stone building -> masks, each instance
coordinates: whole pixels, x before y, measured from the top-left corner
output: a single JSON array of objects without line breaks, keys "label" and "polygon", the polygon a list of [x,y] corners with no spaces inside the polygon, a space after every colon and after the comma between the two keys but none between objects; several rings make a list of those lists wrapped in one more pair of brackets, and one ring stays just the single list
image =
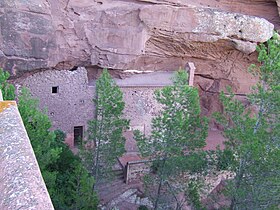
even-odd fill
[{"label": "stone building", "polygon": [[67,134],[66,141],[70,147],[74,147],[78,142],[79,137],[83,137],[86,129],[87,121],[93,118],[94,114],[94,107],[92,101],[94,94],[94,86],[88,85],[87,72],[85,68],[78,68],[77,70],[73,71],[64,70],[56,71],[55,70],[45,71],[33,74],[19,81],[18,83],[29,88],[33,96],[39,99],[41,108],[46,110],[46,112],[52,121],[53,129],[60,129]]},{"label": "stone building", "polygon": [[[88,121],[94,118],[94,104],[92,100],[95,94],[95,82],[103,69],[88,69],[80,67],[75,70],[50,70],[39,72],[17,80],[16,84],[25,86],[29,88],[33,96],[40,100],[40,108],[45,109],[52,122],[53,129],[59,129],[63,131],[67,134],[66,141],[71,148],[75,147],[79,142],[80,137],[82,138],[86,135],[87,125]],[[124,93],[124,100],[126,104],[124,113],[126,118],[130,120],[131,130],[138,129],[147,134],[151,131],[151,120],[159,111],[160,107],[154,98],[153,94],[155,89],[163,87],[172,84],[173,71],[159,72],[142,72],[130,70],[117,73],[116,75],[116,71],[110,71],[116,83]]]}]

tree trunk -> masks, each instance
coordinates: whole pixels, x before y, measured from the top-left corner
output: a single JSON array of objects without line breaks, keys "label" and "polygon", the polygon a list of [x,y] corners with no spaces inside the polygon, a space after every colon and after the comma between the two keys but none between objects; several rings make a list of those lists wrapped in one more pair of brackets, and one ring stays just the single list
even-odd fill
[{"label": "tree trunk", "polygon": [[165,169],[166,156],[165,154],[165,157],[164,157],[160,173],[160,181],[157,192],[157,196],[156,198],[154,210],[156,210],[158,208],[158,204],[159,198],[161,194],[161,189],[163,180],[162,176],[163,178],[163,173]]},{"label": "tree trunk", "polygon": [[[99,182],[98,181],[99,171],[99,159],[100,147],[99,149],[101,140],[100,138],[101,138],[99,135],[98,140],[98,144],[96,146],[95,162],[95,178],[94,176],[95,180],[95,183]],[[99,128],[99,130],[98,134],[100,135],[101,131],[102,131],[103,123],[103,118],[104,116],[102,111],[102,113],[101,120]],[[93,186],[93,191],[95,187],[95,184]],[[96,136],[98,136],[97,133]]]},{"label": "tree trunk", "polygon": [[162,183],[163,179],[161,177],[160,181],[157,192],[157,195],[155,203],[154,210],[156,210],[158,207],[158,203],[161,191]]},{"label": "tree trunk", "polygon": [[95,169],[95,182],[97,183],[98,182],[99,168],[99,150],[100,140],[99,138],[96,152],[96,156]]}]

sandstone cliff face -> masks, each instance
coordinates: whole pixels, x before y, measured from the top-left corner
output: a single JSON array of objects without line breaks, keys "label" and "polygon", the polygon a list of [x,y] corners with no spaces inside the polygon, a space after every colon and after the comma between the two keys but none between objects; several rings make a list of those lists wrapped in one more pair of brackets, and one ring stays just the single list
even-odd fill
[{"label": "sandstone cliff face", "polygon": [[21,71],[55,67],[62,68],[70,68],[76,65],[97,65],[101,67],[109,67],[115,69],[134,69],[151,70],[168,69],[175,64],[177,66],[181,65],[180,60],[187,60],[195,58],[209,60],[218,60],[221,56],[216,55],[228,52],[241,52],[247,54],[254,52],[256,43],[264,42],[272,36],[273,24],[278,28],[280,20],[278,16],[276,3],[271,0],[250,1],[242,0],[230,2],[223,0],[219,1],[211,0],[121,0],[117,1],[107,0],[94,1],[90,0],[9,0],[2,0],[0,4],[0,21],[1,25],[0,46],[1,65],[9,69],[13,69],[14,74]]},{"label": "sandstone cliff face", "polygon": [[53,26],[51,12],[49,8],[49,4],[43,0],[41,1],[34,1],[30,0],[26,1],[20,1],[0,0],[0,58],[1,66],[9,70],[11,70],[14,75],[21,70],[23,71],[43,68],[48,66],[49,55],[56,47],[55,38],[54,34],[55,30]]},{"label": "sandstone cliff face", "polygon": [[11,72],[15,76],[19,76],[28,71],[53,68],[60,69],[70,69],[76,66],[88,66],[107,67],[117,70],[123,70],[130,69],[155,71],[162,70],[174,70],[185,66],[187,62],[193,62],[196,66],[195,84],[202,90],[202,100],[205,104],[204,108],[207,113],[216,103],[215,94],[227,85],[231,85],[236,93],[242,94],[247,93],[254,80],[246,71],[249,64],[256,61],[255,47],[257,43],[264,42],[272,36],[274,27],[279,30],[280,20],[275,0],[236,0],[232,1],[224,0],[96,0],[1,0],[0,5],[0,65]]}]

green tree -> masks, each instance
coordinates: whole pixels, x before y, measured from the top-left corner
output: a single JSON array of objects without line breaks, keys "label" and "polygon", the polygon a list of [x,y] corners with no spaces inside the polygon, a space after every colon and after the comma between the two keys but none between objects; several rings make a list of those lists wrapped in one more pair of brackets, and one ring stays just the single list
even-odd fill
[{"label": "green tree", "polygon": [[96,193],[91,189],[94,184],[94,179],[88,172],[82,164],[82,162],[78,156],[74,155],[67,145],[64,143],[65,135],[61,130],[55,130],[56,138],[56,142],[57,146],[61,147],[62,151],[58,159],[55,163],[50,166],[50,169],[57,172],[57,175],[55,189],[55,194],[52,198],[52,200],[56,210],[61,210],[67,209],[72,210],[90,210],[97,209],[98,200]]},{"label": "green tree", "polygon": [[259,77],[259,82],[253,89],[253,93],[248,95],[250,103],[250,108],[246,107],[239,101],[234,99],[234,95],[230,92],[229,96],[222,92],[220,97],[224,107],[224,114],[215,114],[216,118],[224,127],[224,135],[227,139],[226,144],[226,148],[223,152],[219,151],[219,168],[226,169],[230,171],[234,174],[234,178],[227,181],[225,192],[231,202],[230,209],[279,209],[280,200],[280,120],[280,42],[276,33],[274,37],[265,44],[261,44],[258,49],[259,54],[258,59],[260,63],[260,67],[254,66],[252,73]]},{"label": "green tree", "polygon": [[2,71],[4,70],[0,68],[0,89],[2,92],[4,101],[5,100],[14,100],[15,98],[15,90],[14,86],[8,83],[7,81],[10,76],[9,72],[5,71]]},{"label": "green tree", "polygon": [[[207,136],[208,126],[208,119],[200,117],[200,109],[198,89],[188,86],[188,76],[185,71],[181,70],[176,73],[174,80],[174,85],[165,87],[155,91],[155,99],[163,106],[160,114],[152,120],[152,131],[150,136],[146,137],[138,131],[135,132],[135,137],[142,155],[153,160],[154,172],[145,177],[150,196],[154,203],[154,209],[158,209],[163,208],[167,209],[173,207],[167,207],[168,197],[172,197],[176,204],[176,209],[180,209],[185,201],[178,198],[178,194],[182,191],[186,195],[192,191],[193,199],[188,196],[188,201],[199,208],[198,199],[194,197],[197,194],[196,181],[187,183],[185,178],[181,177],[185,172],[192,173],[201,173],[206,165],[206,157],[202,149],[205,145],[205,140]],[[191,186],[187,186],[191,183]]]},{"label": "green tree", "polygon": [[116,158],[122,156],[125,151],[125,139],[123,136],[123,131],[129,126],[129,121],[122,117],[124,108],[123,95],[119,87],[115,83],[106,69],[105,68],[96,83],[96,98],[93,100],[95,105],[95,119],[89,121],[88,126],[89,124],[88,133],[89,135],[88,140],[84,146],[85,150],[84,150],[87,154],[88,165],[91,171],[95,178],[97,183],[101,174],[103,178],[104,177],[109,174],[112,169],[112,165],[116,163]]},{"label": "green tree", "polygon": [[55,146],[55,133],[50,131],[51,123],[47,115],[42,112],[39,107],[39,101],[33,98],[30,93],[28,89],[23,88],[18,98],[18,106],[22,119],[30,140],[44,179],[51,197],[52,197],[55,191],[55,183],[57,172],[49,170],[49,166],[57,161],[61,152],[61,147]]}]

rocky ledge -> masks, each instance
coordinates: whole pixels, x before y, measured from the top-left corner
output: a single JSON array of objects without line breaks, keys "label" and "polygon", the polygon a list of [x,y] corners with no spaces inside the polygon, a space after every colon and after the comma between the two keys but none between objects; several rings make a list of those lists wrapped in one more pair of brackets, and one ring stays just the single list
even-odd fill
[{"label": "rocky ledge", "polygon": [[247,54],[254,52],[257,43],[264,42],[271,37],[274,26],[278,27],[279,23],[276,2],[265,0],[261,1],[237,0],[229,4],[226,0],[219,1],[219,5],[215,0],[202,1],[178,0],[66,0],[12,0],[3,0],[0,4],[0,25],[1,29],[0,38],[0,64],[15,75],[19,74],[24,71],[47,68],[70,68],[81,65],[94,65],[116,69],[133,69],[150,70],[169,69],[171,63],[177,67],[181,65],[180,60],[188,60],[192,58],[211,60],[219,60],[225,52],[230,50]]}]

